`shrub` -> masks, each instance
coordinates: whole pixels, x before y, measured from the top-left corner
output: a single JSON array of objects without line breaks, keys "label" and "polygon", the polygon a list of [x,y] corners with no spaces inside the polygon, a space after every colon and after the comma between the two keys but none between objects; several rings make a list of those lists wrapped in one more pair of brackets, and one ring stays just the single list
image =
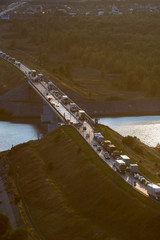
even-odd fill
[{"label": "shrub", "polygon": [[131,147],[135,144],[135,140],[134,137],[128,136],[124,137],[123,137],[122,141],[124,145],[125,144]]},{"label": "shrub", "polygon": [[137,154],[139,154],[143,155],[143,151],[141,147],[137,145],[135,145],[134,149]]}]

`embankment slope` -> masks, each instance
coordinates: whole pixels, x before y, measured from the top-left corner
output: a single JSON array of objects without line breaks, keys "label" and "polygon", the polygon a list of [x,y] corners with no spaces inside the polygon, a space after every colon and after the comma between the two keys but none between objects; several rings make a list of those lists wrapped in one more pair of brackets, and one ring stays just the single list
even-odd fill
[{"label": "embankment slope", "polygon": [[0,58],[0,95],[1,95],[5,93],[11,89],[12,89],[17,86],[21,84],[23,79],[23,75],[20,71],[10,64],[6,62]]},{"label": "embankment slope", "polygon": [[99,158],[77,132],[70,126],[63,126],[48,134],[44,139],[37,141],[31,141],[13,148],[9,153],[9,157],[14,165],[19,177],[19,183],[24,195],[25,200],[36,223],[47,240],[60,240],[64,239],[81,240],[87,239],[108,240],[122,240],[135,239],[148,240],[152,239],[157,240],[160,238],[159,222],[160,216],[160,206],[148,199],[133,190],[113,172]]}]

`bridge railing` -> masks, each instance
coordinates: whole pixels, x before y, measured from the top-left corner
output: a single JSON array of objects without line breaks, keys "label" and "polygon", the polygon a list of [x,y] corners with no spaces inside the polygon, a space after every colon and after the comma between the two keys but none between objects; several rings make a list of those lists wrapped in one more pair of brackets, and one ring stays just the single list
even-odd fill
[{"label": "bridge railing", "polygon": [[[93,127],[91,128],[95,128],[95,124],[93,119],[85,112],[85,115],[89,124]],[[66,95],[62,90],[53,83],[54,88],[62,94],[60,95]],[[83,110],[77,105],[76,103],[78,110]],[[71,98],[68,97],[69,101],[72,102],[73,102]],[[68,108],[67,110],[69,111]]]},{"label": "bridge railing", "polygon": [[[31,84],[32,80],[29,77],[26,71],[23,71],[21,68],[21,66],[16,65],[17,60],[16,62],[12,62],[7,59],[6,59],[0,55],[1,58],[7,61],[14,66],[24,73],[24,75],[28,78],[29,78]],[[95,128],[95,124],[92,118],[85,112],[86,119],[90,125],[91,125],[93,129]],[[62,95],[65,95],[65,93],[58,87],[53,83],[54,88]],[[55,109],[50,103],[51,107],[53,107],[57,113],[59,115],[63,118],[65,122],[66,122],[65,118],[58,112],[56,108]],[[83,110],[77,105],[76,103],[78,110]],[[72,99],[68,97],[69,101],[72,102],[73,102]],[[20,65],[24,66],[26,68],[28,67],[23,64]],[[67,111],[69,111],[72,115],[71,111],[67,109]],[[64,108],[65,107],[66,109],[65,105],[62,104]],[[32,86],[34,86],[33,83]],[[49,103],[48,100],[47,103]],[[42,93],[41,95],[43,96]],[[44,96],[43,98],[45,99]]]}]

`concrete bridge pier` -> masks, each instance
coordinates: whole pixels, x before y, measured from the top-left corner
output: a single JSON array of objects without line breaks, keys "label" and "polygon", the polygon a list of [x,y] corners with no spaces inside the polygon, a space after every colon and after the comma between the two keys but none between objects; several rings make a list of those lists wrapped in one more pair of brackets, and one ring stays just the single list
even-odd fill
[{"label": "concrete bridge pier", "polygon": [[46,123],[48,126],[48,132],[52,131],[54,129],[59,126],[59,122],[61,122],[61,121],[57,115],[58,114],[54,113],[52,109],[47,105],[45,101],[43,103],[43,113],[41,115],[41,121],[42,123]]}]

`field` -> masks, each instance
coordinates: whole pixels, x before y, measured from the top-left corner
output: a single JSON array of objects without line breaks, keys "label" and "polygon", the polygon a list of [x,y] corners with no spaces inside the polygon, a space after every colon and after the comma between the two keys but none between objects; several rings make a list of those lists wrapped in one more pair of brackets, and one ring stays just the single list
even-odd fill
[{"label": "field", "polygon": [[133,190],[105,165],[89,147],[87,143],[82,138],[71,126],[63,126],[48,134],[44,139],[37,141],[31,141],[13,148],[9,153],[9,157],[14,165],[19,178],[19,183],[23,192],[24,198],[35,221],[44,236],[49,240],[55,239],[59,240],[66,239],[81,240],[86,239],[109,240],[113,239],[122,240],[134,239],[149,240],[153,239],[158,240],[160,236],[159,226],[160,210],[160,206]]},{"label": "field", "polygon": [[99,17],[93,16],[87,16],[73,18],[69,17],[37,16],[25,16],[17,15],[11,16],[11,21],[7,23],[0,23],[1,30],[0,37],[0,48],[12,56],[16,57],[30,67],[35,68],[49,77],[64,90],[70,90],[77,94],[82,101],[98,101],[121,100],[149,98],[159,98],[159,78],[160,74],[159,70],[160,66],[159,59],[159,44],[160,40],[159,29],[159,15],[156,14],[152,15],[152,22],[149,14],[142,12],[131,15],[117,16],[103,16]]}]

